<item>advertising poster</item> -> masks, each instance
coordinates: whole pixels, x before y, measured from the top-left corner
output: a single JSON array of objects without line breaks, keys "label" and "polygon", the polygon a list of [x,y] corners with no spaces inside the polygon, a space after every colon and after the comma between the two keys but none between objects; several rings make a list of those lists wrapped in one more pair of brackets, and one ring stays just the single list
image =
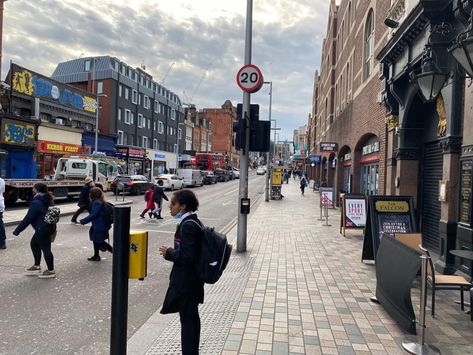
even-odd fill
[{"label": "advertising poster", "polygon": [[333,188],[320,188],[320,207],[322,207],[326,206],[329,208],[334,208],[334,201],[333,197],[334,193]]},{"label": "advertising poster", "polygon": [[360,197],[356,198],[356,197],[345,196],[345,204],[344,208],[345,216],[345,221],[344,226],[348,228],[364,228],[366,224],[366,201],[364,197]]}]

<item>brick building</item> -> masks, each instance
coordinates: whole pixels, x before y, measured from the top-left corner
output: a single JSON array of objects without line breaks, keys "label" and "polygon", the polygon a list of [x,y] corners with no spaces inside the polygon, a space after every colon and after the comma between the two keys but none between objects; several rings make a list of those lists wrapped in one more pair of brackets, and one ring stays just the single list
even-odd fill
[{"label": "brick building", "polygon": [[386,44],[388,32],[384,22],[391,2],[382,0],[342,0],[339,6],[332,0],[330,4],[326,37],[323,42],[321,66],[314,79],[313,104],[312,112],[309,116],[307,132],[309,155],[321,155],[321,162],[314,167],[306,166],[310,178],[319,181],[326,181],[328,186],[334,187],[336,192],[356,192],[364,194],[383,194],[385,190],[385,141],[386,137],[385,108],[380,99],[382,86],[379,76],[379,65],[374,55]]}]

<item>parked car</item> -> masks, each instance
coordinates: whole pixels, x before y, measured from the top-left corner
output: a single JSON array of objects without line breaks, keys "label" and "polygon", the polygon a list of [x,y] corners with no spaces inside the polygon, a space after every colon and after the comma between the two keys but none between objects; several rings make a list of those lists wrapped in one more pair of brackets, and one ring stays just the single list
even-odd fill
[{"label": "parked car", "polygon": [[235,168],[233,168],[233,172],[235,179],[239,179],[240,177],[240,170],[239,170]]},{"label": "parked car", "polygon": [[151,184],[151,182],[145,176],[141,175],[119,175],[113,180],[111,184],[111,188],[115,195],[121,192],[121,186],[123,186],[123,191],[132,194],[140,194],[145,192]]},{"label": "parked car", "polygon": [[176,189],[177,190],[181,189],[183,186],[183,180],[180,178],[175,174],[162,174],[155,178],[156,182],[160,180],[163,181],[163,187],[164,189],[168,189],[172,191]]},{"label": "parked car", "polygon": [[220,182],[225,182],[230,180],[230,174],[227,170],[221,169],[216,169],[215,168],[214,173],[217,177],[217,180]]},{"label": "parked car", "polygon": [[259,175],[264,175],[266,172],[263,166],[259,166],[256,171],[256,174]]},{"label": "parked car", "polygon": [[217,177],[213,172],[209,171],[204,171],[203,174],[203,183],[206,184],[213,184],[218,182],[218,178]]}]

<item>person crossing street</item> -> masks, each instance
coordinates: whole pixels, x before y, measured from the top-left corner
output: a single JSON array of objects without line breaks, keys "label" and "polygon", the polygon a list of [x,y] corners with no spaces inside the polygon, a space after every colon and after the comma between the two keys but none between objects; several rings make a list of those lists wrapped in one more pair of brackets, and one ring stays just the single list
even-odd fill
[{"label": "person crossing street", "polygon": [[164,192],[163,185],[163,181],[158,179],[157,183],[154,188],[153,196],[153,200],[156,205],[156,207],[153,213],[156,219],[163,219],[161,215],[162,205],[162,203],[163,199],[169,202],[168,198]]}]

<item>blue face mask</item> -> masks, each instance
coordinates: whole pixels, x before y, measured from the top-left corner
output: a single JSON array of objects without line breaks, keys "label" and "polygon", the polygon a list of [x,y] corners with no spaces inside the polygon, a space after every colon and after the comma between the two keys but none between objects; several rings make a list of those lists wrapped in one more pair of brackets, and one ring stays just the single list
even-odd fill
[{"label": "blue face mask", "polygon": [[176,215],[174,215],[174,219],[178,219],[176,220],[182,219],[180,218],[184,215],[183,214],[180,210],[180,212],[176,213]]}]

